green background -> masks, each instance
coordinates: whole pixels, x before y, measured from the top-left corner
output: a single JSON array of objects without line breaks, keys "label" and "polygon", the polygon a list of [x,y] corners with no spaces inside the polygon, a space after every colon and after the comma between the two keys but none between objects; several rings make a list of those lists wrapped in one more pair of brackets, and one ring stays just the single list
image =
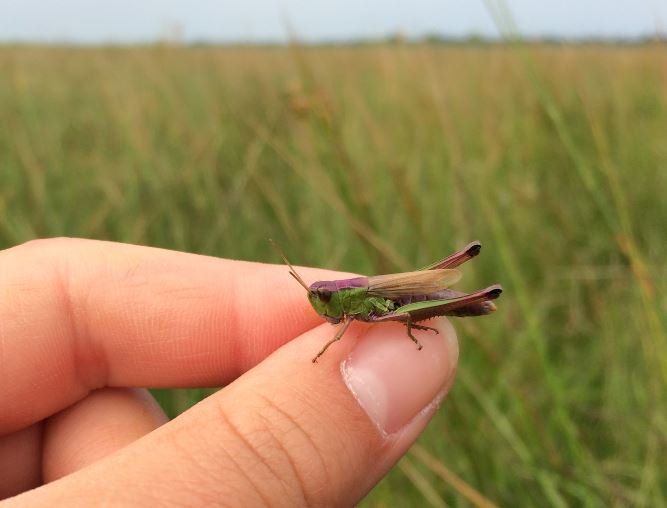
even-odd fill
[{"label": "green background", "polygon": [[[498,45],[407,45],[401,43],[360,47],[220,48],[143,47],[133,48],[0,47],[0,246],[6,247],[37,237],[64,235],[114,240],[239,259],[278,262],[265,240],[273,236],[295,263],[370,274],[412,269],[426,264],[477,238],[483,242],[482,255],[464,268],[465,279],[458,287],[469,290],[500,281],[506,290],[493,317],[455,321],[462,342],[458,380],[449,398],[416,447],[365,500],[366,507],[420,504],[462,506],[519,505],[545,506],[654,505],[667,504],[667,302],[665,297],[667,210],[667,47],[659,44],[638,46]],[[173,416],[206,395],[209,391],[158,391],[160,401]]]}]

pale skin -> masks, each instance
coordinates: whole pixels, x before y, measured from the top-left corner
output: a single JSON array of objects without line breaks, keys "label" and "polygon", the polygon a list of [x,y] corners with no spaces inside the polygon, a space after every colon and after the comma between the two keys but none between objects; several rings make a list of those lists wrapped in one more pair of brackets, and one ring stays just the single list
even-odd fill
[{"label": "pale skin", "polygon": [[[0,498],[9,506],[91,506],[104,502],[145,506],[178,504],[283,505],[350,505],[362,498],[407,450],[432,415],[423,413],[397,434],[382,436],[341,380],[340,366],[355,345],[355,338],[372,330],[370,325],[355,323],[315,367],[310,361],[314,353],[331,338],[333,328],[312,311],[301,287],[293,283],[283,266],[241,262],[128,245],[73,239],[55,239],[32,242],[0,252]],[[192,387],[228,385],[173,421],[169,421],[144,387]],[[300,273],[309,280],[330,280],[350,275],[300,267]],[[407,341],[403,324],[382,324],[384,334]],[[437,352],[436,338],[423,336],[425,348]],[[447,324],[440,326],[441,335],[454,334]],[[447,380],[443,394],[451,385],[453,376]]]}]

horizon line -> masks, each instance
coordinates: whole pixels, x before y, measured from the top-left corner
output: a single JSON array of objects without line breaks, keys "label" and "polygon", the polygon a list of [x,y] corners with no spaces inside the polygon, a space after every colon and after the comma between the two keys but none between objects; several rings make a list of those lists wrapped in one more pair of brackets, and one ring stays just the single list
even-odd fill
[{"label": "horizon line", "polygon": [[304,40],[297,38],[236,39],[196,38],[183,38],[166,36],[132,40],[114,40],[84,41],[65,38],[55,38],[50,40],[36,39],[10,38],[4,39],[0,37],[0,47],[15,46],[60,46],[83,47],[125,47],[167,45],[190,47],[208,46],[213,47],[233,47],[237,46],[250,47],[285,47],[296,45],[308,47],[329,46],[352,46],[386,44],[404,44],[408,45],[423,44],[443,45],[470,44],[500,45],[510,43],[549,44],[610,44],[633,45],[654,42],[667,42],[667,35],[658,33],[648,33],[632,35],[607,36],[603,35],[575,36],[550,35],[512,36],[470,34],[462,36],[427,33],[420,35],[410,36],[397,32],[379,36],[336,38],[323,38],[316,40]]}]

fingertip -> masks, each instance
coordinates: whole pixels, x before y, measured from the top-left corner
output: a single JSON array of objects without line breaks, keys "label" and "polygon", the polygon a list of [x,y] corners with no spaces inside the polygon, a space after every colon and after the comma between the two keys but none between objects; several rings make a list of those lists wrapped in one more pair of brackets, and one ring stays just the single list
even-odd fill
[{"label": "fingertip", "polygon": [[341,366],[345,383],[361,407],[383,435],[389,435],[399,431],[434,400],[454,375],[458,358],[458,345],[455,331],[446,319],[433,323],[440,333],[436,334],[431,331],[413,331],[413,335],[424,347],[420,349],[408,336],[404,326],[388,323],[373,327],[353,349]]}]

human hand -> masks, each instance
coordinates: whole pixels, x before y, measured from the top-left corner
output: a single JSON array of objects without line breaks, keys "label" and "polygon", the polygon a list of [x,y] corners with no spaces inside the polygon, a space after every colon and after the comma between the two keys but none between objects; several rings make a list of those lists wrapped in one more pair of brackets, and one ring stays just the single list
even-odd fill
[{"label": "human hand", "polygon": [[[226,260],[137,246],[73,239],[53,239],[33,242],[0,252],[0,499],[43,485],[5,501],[7,506],[170,505],[351,505],[363,497],[401,457],[423,429],[453,382],[458,352],[455,333],[446,320],[434,321],[441,334],[421,333],[424,349],[418,352],[399,323],[374,326],[358,323],[314,365],[309,360],[336,331],[313,312],[300,286],[292,282],[283,266]],[[229,385],[169,422],[146,391],[135,387],[178,387],[217,386]],[[343,274],[313,269],[298,269],[306,281],[341,278]]]}]

